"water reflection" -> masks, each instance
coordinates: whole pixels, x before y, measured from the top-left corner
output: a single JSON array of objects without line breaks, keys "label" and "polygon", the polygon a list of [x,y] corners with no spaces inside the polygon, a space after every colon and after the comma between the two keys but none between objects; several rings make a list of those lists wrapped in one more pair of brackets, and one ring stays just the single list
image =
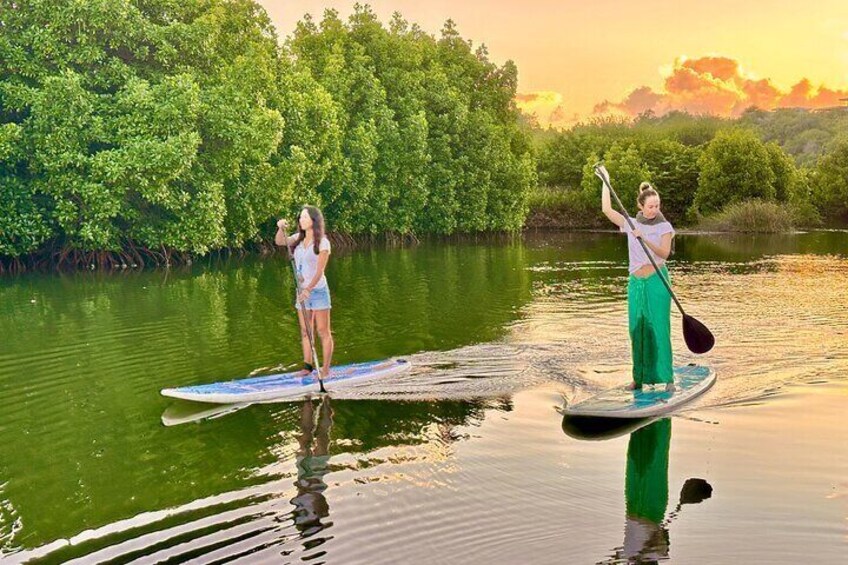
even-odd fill
[{"label": "water reflection", "polygon": [[647,419],[628,419],[572,418],[566,417],[563,421],[563,429],[567,435],[576,439],[597,441],[617,437],[629,432],[630,436],[627,452],[625,487],[625,502],[626,514],[623,545],[615,548],[611,556],[600,563],[607,565],[618,564],[640,564],[656,563],[670,558],[670,544],[669,524],[679,516],[683,504],[698,504],[712,495],[712,487],[705,479],[695,478],[687,479],[682,488],[679,501],[673,511],[667,514],[669,498],[669,480],[668,471],[672,425],[670,417],[654,421]]},{"label": "water reflection", "polygon": [[667,418],[655,422],[631,434],[628,446],[625,489],[626,511],[624,545],[616,551],[616,559],[622,559],[628,563],[647,563],[669,558],[669,535],[664,520],[668,502],[668,469],[671,432],[671,420]]},{"label": "water reflection", "polygon": [[[297,490],[297,495],[289,501],[294,505],[293,518],[294,524],[303,539],[311,538],[333,524],[321,521],[329,517],[329,505],[324,493],[327,488],[324,478],[329,469],[329,457],[330,432],[333,422],[333,412],[329,396],[324,394],[318,403],[317,412],[311,399],[302,404],[300,416],[300,436],[298,437],[299,449],[296,456],[297,478],[294,484]],[[328,538],[320,538],[304,544],[307,550],[326,542]]]}]

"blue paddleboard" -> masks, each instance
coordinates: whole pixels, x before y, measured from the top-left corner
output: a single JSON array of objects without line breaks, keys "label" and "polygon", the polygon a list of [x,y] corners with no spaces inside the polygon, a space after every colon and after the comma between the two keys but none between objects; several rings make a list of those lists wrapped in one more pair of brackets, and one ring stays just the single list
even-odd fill
[{"label": "blue paddleboard", "polygon": [[[317,371],[304,377],[292,372],[201,385],[162,389],[161,394],[167,397],[206,403],[226,404],[300,399],[309,394],[319,393],[319,386]],[[409,369],[410,363],[403,359],[390,359],[386,360],[366,362],[332,367],[330,376],[324,379],[325,388],[331,393],[334,387],[360,383],[370,380],[400,373]]]},{"label": "blue paddleboard", "polygon": [[693,400],[708,390],[715,383],[716,375],[714,369],[704,366],[691,364],[674,368],[674,381],[676,389],[670,392],[665,390],[665,385],[646,385],[640,390],[627,390],[627,385],[607,390],[578,403],[563,408],[563,414],[567,416],[582,416],[606,418],[647,418],[668,413]]}]

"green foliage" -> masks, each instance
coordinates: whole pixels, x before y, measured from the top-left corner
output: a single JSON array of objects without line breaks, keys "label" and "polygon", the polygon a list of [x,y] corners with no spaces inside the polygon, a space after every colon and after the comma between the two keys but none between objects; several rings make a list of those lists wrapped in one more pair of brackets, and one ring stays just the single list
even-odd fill
[{"label": "green foliage", "polygon": [[822,216],[814,203],[815,199],[813,188],[814,177],[811,169],[802,168],[797,170],[792,188],[788,196],[787,202],[792,218],[793,225],[803,227],[815,227],[822,225]]},{"label": "green foliage", "polygon": [[835,144],[833,150],[819,160],[812,183],[813,198],[822,216],[830,221],[835,220],[848,221],[848,137],[842,137]]},{"label": "green foliage", "polygon": [[633,128],[636,135],[644,139],[662,140],[669,139],[690,147],[701,146],[711,141],[720,130],[728,127],[728,120],[710,115],[695,116],[679,111],[674,111],[657,118],[650,113],[641,115],[633,124]]},{"label": "green foliage", "polygon": [[794,162],[776,143],[770,142],[765,146],[769,156],[769,165],[775,177],[773,185],[776,200],[782,202],[786,202],[793,191],[795,187],[797,172]]},{"label": "green foliage", "polygon": [[358,6],[346,25],[334,10],[328,10],[319,25],[308,19],[300,23],[289,45],[299,64],[309,69],[340,107],[341,154],[318,189],[330,224],[349,233],[407,232],[412,231],[442,233],[518,229],[526,214],[526,194],[536,178],[529,138],[521,127],[513,101],[518,73],[510,61],[500,68],[490,62],[483,48],[473,52],[470,43],[460,38],[452,21],[447,22],[438,40],[396,15],[385,29],[368,6]]},{"label": "green foliage", "polygon": [[540,149],[538,161],[539,180],[543,185],[575,188],[581,186],[583,175],[583,168],[590,154],[598,151],[600,144],[589,135],[582,132],[577,131],[573,132],[566,132],[553,138]]},{"label": "green foliage", "polygon": [[[842,192],[844,173],[838,164],[843,144],[837,134],[848,126],[848,111],[841,109],[818,111],[783,109],[770,112],[750,109],[738,121],[673,112],[658,118],[649,112],[632,121],[617,119],[595,120],[558,133],[536,128],[531,130],[537,148],[539,182],[548,187],[581,187],[588,198],[594,199],[599,188],[591,167],[600,155],[614,162],[623,148],[635,147],[655,186],[661,194],[665,214],[676,223],[695,222],[703,215],[712,216],[725,205],[754,198],[785,203],[795,225],[812,226],[820,224],[823,216],[832,222],[846,219],[846,192]],[[632,187],[635,179],[621,178],[609,166],[614,186]],[[543,217],[534,206],[533,218]],[[630,206],[629,194],[625,203]]]},{"label": "green foliage", "polygon": [[0,207],[6,213],[0,225],[0,255],[13,256],[35,252],[52,240],[75,250],[118,250],[129,244],[194,253],[249,244],[272,233],[273,219],[309,201],[324,207],[330,228],[349,233],[517,230],[527,213],[526,196],[536,177],[533,148],[513,102],[518,73],[511,61],[499,67],[489,61],[484,47],[474,50],[449,21],[438,40],[396,15],[386,28],[368,7],[359,6],[347,23],[329,10],[319,25],[307,17],[281,48],[266,12],[252,0],[151,0],[143,2],[105,0],[95,3],[37,0],[23,4],[0,3]]},{"label": "green foliage", "polygon": [[753,199],[731,204],[718,213],[709,217],[701,223],[701,229],[732,232],[773,233],[779,233],[791,230],[793,226],[793,216],[787,207],[774,202],[769,202],[758,199]]},{"label": "green foliage", "polygon": [[[281,207],[277,184],[283,168],[271,160],[280,143],[284,125],[280,113],[268,104],[276,98],[278,47],[267,15],[252,2],[215,0],[174,3],[163,0],[140,3],[112,0],[95,3],[68,3],[45,0],[19,5],[0,6],[5,41],[0,44],[0,121],[19,127],[14,163],[7,158],[0,182],[14,184],[35,203],[55,236],[74,249],[117,250],[131,240],[150,248],[164,247],[199,253],[225,246],[239,246],[256,235],[261,222]],[[27,249],[18,246],[10,255],[36,250],[40,237],[32,237]]]},{"label": "green foliage", "polygon": [[775,184],[776,176],[771,166],[769,152],[765,145],[752,131],[739,128],[719,132],[707,146],[699,160],[700,170],[700,184],[695,196],[695,205],[701,214],[709,215],[721,210],[727,205],[755,198],[773,200],[776,195]]},{"label": "green foliage", "polygon": [[[642,182],[652,180],[651,172],[644,163],[638,149],[635,145],[622,146],[616,142],[605,154],[603,161],[610,174],[611,183],[620,199],[631,215],[635,215],[637,211],[636,199],[639,193],[639,187]],[[586,162],[584,169],[582,188],[587,200],[596,202],[597,213],[600,213],[601,193],[602,183],[593,173],[593,164],[597,161],[592,154]],[[617,210],[617,205],[613,202],[614,206]]]},{"label": "green foliage", "polygon": [[772,111],[752,109],[745,112],[739,121],[741,125],[754,127],[764,141],[774,141],[793,158],[799,166],[814,166],[820,157],[832,150],[840,134],[848,130],[848,110],[841,108],[814,111],[800,108],[785,108]]},{"label": "green foliage", "polygon": [[608,220],[599,212],[600,208],[598,202],[588,200],[585,193],[578,189],[563,189],[556,187],[539,186],[530,193],[528,200],[529,209],[528,224],[540,228],[579,229],[609,227]]},{"label": "green foliage", "polygon": [[[622,147],[634,147],[642,164],[631,163],[628,167],[644,176],[643,180],[651,179],[661,195],[666,214],[677,221],[683,221],[694,200],[700,170],[698,162],[704,144],[710,141],[728,121],[708,116],[698,117],[679,112],[673,112],[661,117],[646,114],[631,122],[618,119],[596,120],[552,136],[549,132],[535,131],[534,138],[541,139],[538,160],[539,181],[546,186],[581,187],[592,195],[600,189],[589,165],[594,164],[597,155],[604,156],[609,165],[608,153],[612,152],[613,163]],[[622,180],[635,195],[634,178]],[[623,182],[614,175],[613,181],[617,187]],[[630,206],[633,199],[628,196],[625,204]]]},{"label": "green foliage", "polygon": [[700,170],[698,163],[702,149],[697,146],[692,147],[671,139],[663,139],[644,143],[640,150],[641,157],[651,173],[652,183],[661,196],[663,214],[674,222],[683,222],[693,202],[698,187]]}]

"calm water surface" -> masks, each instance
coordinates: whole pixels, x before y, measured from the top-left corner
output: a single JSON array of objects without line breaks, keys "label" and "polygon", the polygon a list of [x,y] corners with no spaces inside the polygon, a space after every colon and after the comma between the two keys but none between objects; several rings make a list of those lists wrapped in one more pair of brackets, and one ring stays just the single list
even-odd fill
[{"label": "calm water surface", "polygon": [[[844,416],[848,394],[848,233],[844,232],[818,232],[777,237],[681,235],[670,271],[684,307],[714,330],[718,344],[706,358],[720,376],[711,392],[675,417],[624,430],[576,430],[557,409],[627,379],[629,352],[626,329],[626,245],[614,234],[529,234],[522,239],[422,245],[401,249],[372,249],[334,254],[328,274],[333,293],[333,323],[339,364],[402,355],[415,363],[410,374],[306,402],[226,407],[221,410],[160,398],[159,389],[297,367],[299,352],[289,267],[283,258],[199,264],[188,270],[24,276],[0,282],[0,562],[393,563],[621,563],[661,560],[677,563],[842,563],[848,551],[848,443]],[[678,315],[673,315],[673,338],[679,363],[697,360],[683,348]]]}]

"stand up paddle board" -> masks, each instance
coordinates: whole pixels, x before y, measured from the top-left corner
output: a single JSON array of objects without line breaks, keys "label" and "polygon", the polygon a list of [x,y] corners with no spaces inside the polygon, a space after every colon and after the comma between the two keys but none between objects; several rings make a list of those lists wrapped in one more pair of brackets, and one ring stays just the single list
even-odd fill
[{"label": "stand up paddle board", "polygon": [[568,416],[578,416],[608,418],[648,418],[668,413],[693,400],[708,390],[714,383],[716,379],[715,371],[709,367],[691,364],[685,366],[675,367],[674,372],[675,391],[665,391],[665,385],[645,385],[641,390],[628,390],[625,385],[602,392],[581,402],[563,408],[563,415]]},{"label": "stand up paddle board", "polygon": [[[223,404],[294,400],[301,399],[307,395],[319,393],[319,384],[317,370],[310,375],[302,376],[295,372],[262,376],[202,385],[162,389],[161,394],[167,397],[206,403]],[[324,379],[324,384],[330,393],[334,387],[351,385],[400,373],[409,369],[410,363],[403,359],[389,359],[387,360],[358,363],[333,367],[330,375]]]}]

